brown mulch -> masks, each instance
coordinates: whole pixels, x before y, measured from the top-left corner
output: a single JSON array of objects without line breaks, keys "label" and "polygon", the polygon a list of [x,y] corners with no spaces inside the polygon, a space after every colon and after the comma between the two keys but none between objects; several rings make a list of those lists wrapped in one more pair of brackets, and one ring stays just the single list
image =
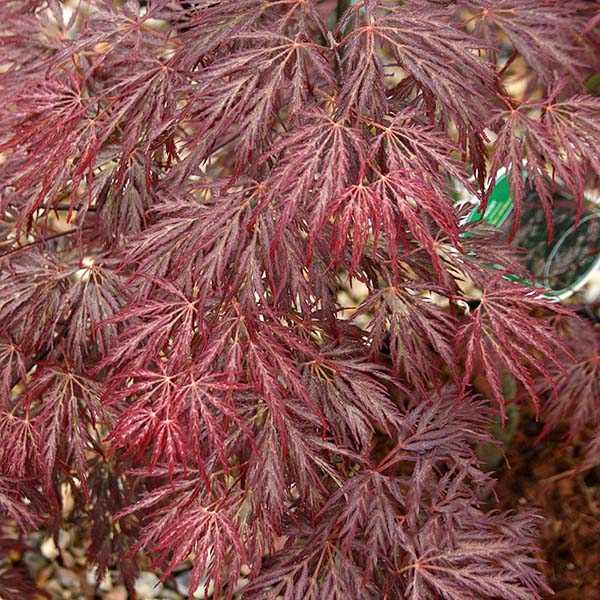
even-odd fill
[{"label": "brown mulch", "polygon": [[541,551],[539,557],[546,562],[543,566],[547,581],[556,594],[546,596],[555,600],[600,600],[600,465],[581,471],[581,463],[591,432],[585,432],[567,445],[564,440],[565,429],[555,431],[536,444],[537,439],[543,427],[542,423],[536,423],[532,408],[522,407],[519,428],[507,450],[509,468],[504,465],[497,469],[496,477],[500,480],[496,489],[502,510],[529,508],[537,507],[543,516],[539,541]]}]

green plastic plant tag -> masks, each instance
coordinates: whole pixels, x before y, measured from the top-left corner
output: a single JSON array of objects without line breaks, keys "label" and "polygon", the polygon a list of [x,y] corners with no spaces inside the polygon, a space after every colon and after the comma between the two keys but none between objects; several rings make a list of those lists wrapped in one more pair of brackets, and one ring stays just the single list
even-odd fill
[{"label": "green plastic plant tag", "polygon": [[[536,190],[530,190],[525,199],[521,221],[513,242],[525,250],[525,265],[533,276],[536,284],[549,290],[551,296],[561,299],[567,297],[585,284],[600,265],[600,211],[597,203],[590,197],[586,197],[580,221],[577,225],[577,208],[575,200],[566,192],[556,192],[553,197],[552,216],[554,224],[554,236],[548,243],[548,229],[545,214],[541,207]],[[513,204],[510,193],[509,172],[502,172],[497,178],[483,217],[479,208],[473,210],[468,217],[468,223],[482,219],[508,233],[513,225]]]}]

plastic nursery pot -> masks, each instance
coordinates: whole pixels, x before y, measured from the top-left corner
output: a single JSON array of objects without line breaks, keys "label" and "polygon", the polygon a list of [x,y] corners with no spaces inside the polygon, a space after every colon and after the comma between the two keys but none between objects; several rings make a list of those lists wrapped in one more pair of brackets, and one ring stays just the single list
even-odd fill
[{"label": "plastic nursery pot", "polygon": [[[548,230],[545,212],[541,209],[538,194],[531,188],[526,196],[518,230],[512,243],[523,248],[525,265],[534,278],[534,284],[546,289],[549,296],[559,300],[566,298],[582,287],[600,266],[600,206],[597,200],[590,195],[586,195],[580,221],[576,224],[577,209],[575,200],[565,191],[556,191],[553,195],[552,217],[554,224],[554,236],[548,244]],[[514,208],[510,193],[509,172],[504,170],[498,174],[483,217],[478,207],[474,208],[465,221],[471,222],[482,219],[508,233],[512,230]]]}]

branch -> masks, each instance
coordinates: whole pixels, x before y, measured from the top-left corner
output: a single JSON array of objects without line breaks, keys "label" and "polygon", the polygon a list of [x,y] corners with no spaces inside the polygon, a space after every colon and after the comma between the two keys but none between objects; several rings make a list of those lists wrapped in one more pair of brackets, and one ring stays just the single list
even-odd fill
[{"label": "branch", "polygon": [[0,255],[0,260],[8,256],[16,254],[29,248],[49,241],[55,239],[75,233],[82,231],[89,230],[94,228],[90,226],[88,227],[78,228],[72,229],[49,236],[24,245],[13,248],[1,254]]}]

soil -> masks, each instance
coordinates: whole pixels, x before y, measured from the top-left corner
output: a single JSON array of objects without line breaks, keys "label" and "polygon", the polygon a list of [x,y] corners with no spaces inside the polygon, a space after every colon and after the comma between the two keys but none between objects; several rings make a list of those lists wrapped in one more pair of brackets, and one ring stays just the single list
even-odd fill
[{"label": "soil", "polygon": [[544,518],[541,528],[539,557],[545,562],[542,566],[548,583],[555,593],[546,597],[555,600],[600,600],[600,465],[582,470],[581,463],[592,431],[585,431],[571,442],[566,443],[564,438],[567,428],[556,430],[540,441],[536,443],[544,423],[536,422],[533,409],[522,407],[519,427],[507,451],[508,468],[505,464],[495,471],[499,481],[496,491],[503,511],[537,507]]}]

